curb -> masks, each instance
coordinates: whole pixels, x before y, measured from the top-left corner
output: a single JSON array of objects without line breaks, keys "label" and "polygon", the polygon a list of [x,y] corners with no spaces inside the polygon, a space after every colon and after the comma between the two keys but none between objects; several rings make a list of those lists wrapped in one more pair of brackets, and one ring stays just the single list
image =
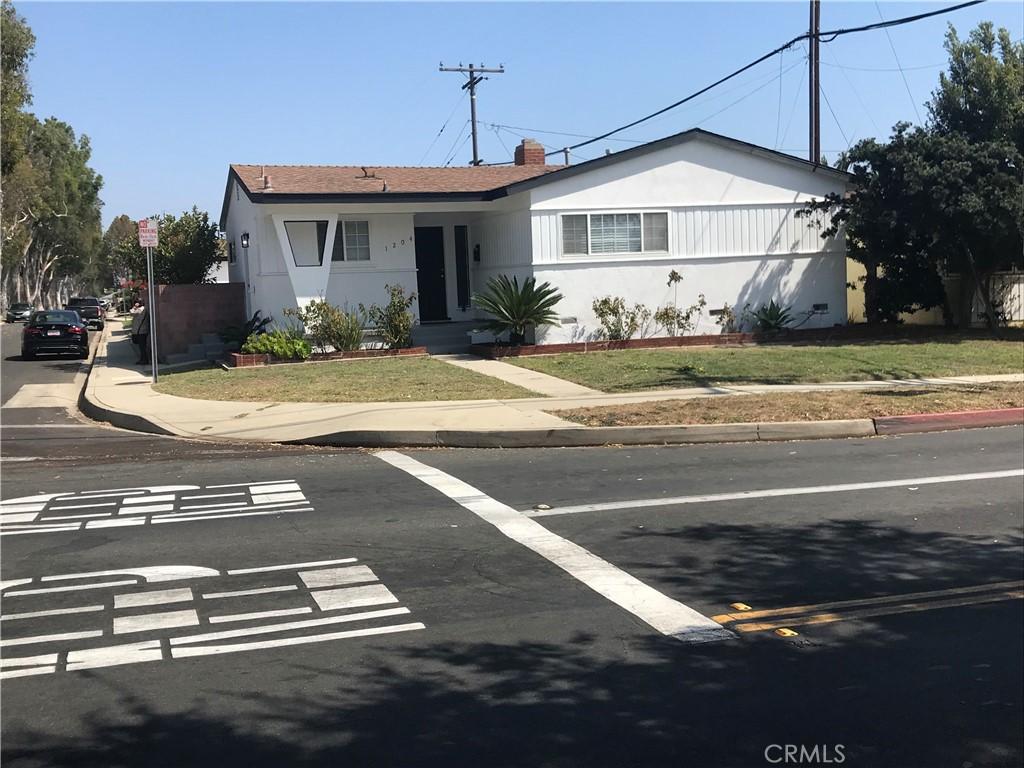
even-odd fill
[{"label": "curb", "polygon": [[103,350],[102,360],[106,360],[106,345],[109,333],[109,323],[105,323],[104,329],[91,357],[86,383],[80,392],[78,403],[79,411],[89,418],[97,421],[106,422],[116,427],[138,432],[168,436],[181,436],[142,416],[114,410],[103,405],[94,394],[95,383],[92,378],[93,369],[100,358],[100,350]]},{"label": "curb", "polygon": [[1005,426],[1024,424],[1024,408],[1009,408],[1003,409],[926,414],[876,418],[874,421],[877,435],[885,435],[984,427]]}]

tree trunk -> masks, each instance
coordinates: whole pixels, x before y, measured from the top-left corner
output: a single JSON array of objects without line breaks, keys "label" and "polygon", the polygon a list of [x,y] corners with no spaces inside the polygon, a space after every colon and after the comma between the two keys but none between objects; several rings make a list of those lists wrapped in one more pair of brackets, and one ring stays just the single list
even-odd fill
[{"label": "tree trunk", "polygon": [[[990,293],[991,287],[991,275],[986,275],[983,279],[979,272],[971,249],[964,243],[963,247],[970,267],[971,279],[974,288],[981,296],[985,312],[986,324],[988,328],[997,339],[1001,336]],[[970,306],[973,302],[973,290],[972,292],[972,300],[969,304],[968,311],[970,311]]]},{"label": "tree trunk", "polygon": [[877,297],[877,288],[879,280],[877,264],[869,264],[865,263],[865,275],[863,283],[865,318],[868,324],[879,324],[881,320]]}]

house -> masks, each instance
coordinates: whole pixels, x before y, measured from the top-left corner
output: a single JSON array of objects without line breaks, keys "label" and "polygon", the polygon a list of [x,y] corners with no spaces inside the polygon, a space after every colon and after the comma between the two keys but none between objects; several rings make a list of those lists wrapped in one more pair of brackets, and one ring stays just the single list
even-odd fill
[{"label": "house", "polygon": [[[228,242],[230,281],[245,282],[247,309],[279,317],[282,310],[321,296],[338,305],[384,303],[386,283],[417,292],[418,333],[426,335],[435,324],[447,324],[468,343],[466,333],[482,316],[471,299],[495,275],[534,276],[557,287],[564,297],[556,308],[561,323],[536,330],[538,344],[593,339],[601,332],[591,304],[602,295],[620,295],[630,304],[691,306],[702,293],[708,304],[694,332],[718,333],[712,310],[761,306],[773,299],[789,307],[803,328],[846,323],[846,272],[842,238],[827,240],[797,212],[805,201],[844,190],[849,177],[843,172],[730,138],[696,129],[574,165],[548,165],[542,146],[528,138],[516,147],[514,164],[470,167],[294,166],[231,165],[228,175],[220,223]],[[683,282],[669,287],[668,276],[675,269]]]}]

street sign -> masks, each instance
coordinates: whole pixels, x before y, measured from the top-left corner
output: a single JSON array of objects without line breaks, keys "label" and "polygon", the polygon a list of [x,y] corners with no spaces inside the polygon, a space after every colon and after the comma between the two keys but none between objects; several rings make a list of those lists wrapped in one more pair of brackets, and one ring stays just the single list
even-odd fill
[{"label": "street sign", "polygon": [[138,221],[138,231],[139,243],[141,247],[157,247],[158,241],[157,220],[143,219]]}]

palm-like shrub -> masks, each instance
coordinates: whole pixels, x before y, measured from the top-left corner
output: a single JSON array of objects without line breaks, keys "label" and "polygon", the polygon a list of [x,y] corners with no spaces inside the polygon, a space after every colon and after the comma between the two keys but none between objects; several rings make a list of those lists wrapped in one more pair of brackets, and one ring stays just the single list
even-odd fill
[{"label": "palm-like shrub", "polygon": [[521,286],[517,278],[500,275],[489,280],[485,292],[474,296],[474,304],[492,315],[487,324],[487,328],[497,334],[508,332],[510,345],[520,345],[525,343],[525,334],[528,327],[554,324],[558,319],[552,308],[564,297],[556,289],[546,282],[538,286],[534,277],[527,277]]}]

